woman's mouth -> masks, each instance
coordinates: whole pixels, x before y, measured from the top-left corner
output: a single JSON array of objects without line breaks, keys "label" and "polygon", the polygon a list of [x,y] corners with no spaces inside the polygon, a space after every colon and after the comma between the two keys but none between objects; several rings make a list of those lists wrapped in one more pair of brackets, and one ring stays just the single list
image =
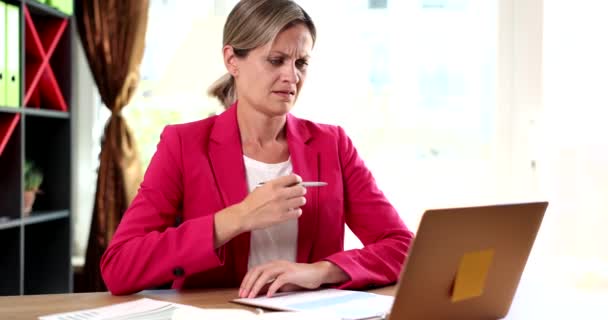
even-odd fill
[{"label": "woman's mouth", "polygon": [[273,93],[285,99],[291,100],[294,97],[295,93],[294,91],[273,91]]}]

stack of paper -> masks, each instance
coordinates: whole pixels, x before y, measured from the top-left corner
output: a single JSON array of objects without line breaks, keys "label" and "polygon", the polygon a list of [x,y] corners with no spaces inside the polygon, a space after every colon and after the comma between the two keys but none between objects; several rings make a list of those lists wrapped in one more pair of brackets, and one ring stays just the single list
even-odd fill
[{"label": "stack of paper", "polygon": [[286,293],[278,294],[271,298],[263,297],[251,299],[240,299],[232,300],[235,302],[269,309],[280,310],[289,312],[256,312],[240,309],[203,309],[185,305],[145,298],[129,302],[98,308],[66,313],[56,314],[39,317],[40,320],[164,320],[194,320],[198,319],[211,320],[325,320],[382,319],[389,311],[393,302],[393,297],[357,291],[327,289],[323,290]]},{"label": "stack of paper", "polygon": [[270,298],[266,297],[261,297],[250,299],[239,299],[233,300],[234,302],[266,308],[287,311],[305,311],[309,312],[313,311],[317,313],[331,315],[340,319],[366,319],[383,318],[389,313],[395,297],[375,294],[366,292],[331,289],[310,291],[280,294]]},{"label": "stack of paper", "polygon": [[138,300],[124,303],[116,304],[110,306],[73,312],[50,315],[38,317],[41,320],[72,320],[76,319],[81,320],[140,320],[171,320],[174,312],[179,308],[186,306],[168,302],[144,298]]},{"label": "stack of paper", "polygon": [[319,314],[314,312],[269,312],[271,313],[256,312],[240,309],[203,309],[174,303],[145,298],[135,301],[111,305],[111,306],[66,313],[56,314],[39,317],[40,320],[157,320],[272,320],[340,320],[330,315]]},{"label": "stack of paper", "polygon": [[271,312],[265,313],[261,312],[255,313],[250,311],[239,309],[204,309],[192,307],[180,307],[174,314],[172,320],[313,320],[343,320],[338,317],[331,315],[314,312]]}]

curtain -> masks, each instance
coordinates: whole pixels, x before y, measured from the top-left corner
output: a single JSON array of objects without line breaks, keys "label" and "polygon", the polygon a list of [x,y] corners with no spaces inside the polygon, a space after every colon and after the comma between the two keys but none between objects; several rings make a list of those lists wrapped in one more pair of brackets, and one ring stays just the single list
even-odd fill
[{"label": "curtain", "polygon": [[104,105],[111,111],[111,116],[106,123],[102,140],[95,200],[85,262],[82,287],[82,291],[106,291],[99,268],[100,259],[108,244],[123,214],[133,198],[141,180],[142,174],[133,136],[121,112],[132,96],[139,81],[139,67],[143,56],[149,0],[75,0],[75,17],[81,42],[91,71]]}]

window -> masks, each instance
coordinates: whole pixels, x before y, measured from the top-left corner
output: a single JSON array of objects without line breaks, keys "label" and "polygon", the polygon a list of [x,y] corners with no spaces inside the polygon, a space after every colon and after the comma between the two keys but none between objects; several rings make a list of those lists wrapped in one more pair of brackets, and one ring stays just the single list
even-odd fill
[{"label": "window", "polygon": [[158,0],[150,2],[149,20],[146,41],[146,48],[141,68],[141,81],[137,92],[124,113],[134,132],[141,154],[142,163],[145,169],[156,149],[160,134],[165,125],[198,120],[222,110],[219,103],[207,96],[206,90],[215,80],[225,73],[221,53],[223,24],[228,13],[236,1],[192,1]]},{"label": "window", "polygon": [[493,150],[497,148],[496,95],[497,1],[448,1],[442,6],[429,5],[427,1],[389,1],[385,9],[369,8],[367,1],[344,1],[320,2],[311,0],[300,2],[309,12],[317,24],[319,33],[306,86],[293,113],[318,121],[339,124],[346,129],[383,190],[409,226],[415,229],[424,208],[494,201],[497,193],[494,187],[496,172],[493,165]]},{"label": "window", "polygon": [[551,266],[555,273],[569,276],[565,281],[572,281],[576,286],[592,287],[608,286],[608,234],[605,230],[608,225],[608,140],[608,128],[605,123],[608,118],[608,99],[605,94],[608,87],[606,76],[608,72],[608,44],[603,39],[608,26],[604,13],[608,10],[608,3],[601,1],[585,0],[576,2],[544,1],[543,45],[544,107],[537,117],[537,146],[539,184],[543,193],[550,201],[551,209],[543,224],[545,229],[544,256],[551,261]]},{"label": "window", "polygon": [[[296,115],[317,121],[342,125],[346,129],[387,195],[414,229],[424,206],[460,203],[466,194],[477,194],[483,191],[492,196],[486,185],[492,180],[491,163],[496,127],[494,120],[495,99],[497,9],[495,1],[388,1],[384,8],[378,8],[367,1],[325,1],[298,1],[313,17],[319,31],[307,82],[295,110]],[[155,151],[160,132],[165,124],[193,121],[222,110],[218,102],[206,96],[207,87],[225,72],[221,57],[221,35],[225,18],[231,7],[220,1],[152,1],[151,6],[145,56],[141,70],[142,80],[137,95],[124,111],[135,132],[145,166]],[[440,192],[444,197],[430,196]]]}]

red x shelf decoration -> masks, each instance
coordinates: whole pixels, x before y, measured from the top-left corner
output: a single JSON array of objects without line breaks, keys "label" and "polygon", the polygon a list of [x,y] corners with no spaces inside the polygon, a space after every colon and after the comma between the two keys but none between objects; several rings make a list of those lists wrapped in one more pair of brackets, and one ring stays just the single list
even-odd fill
[{"label": "red x shelf decoration", "polygon": [[0,156],[1,156],[16,127],[18,123],[21,115],[17,113],[12,115],[8,114],[0,115]]},{"label": "red x shelf decoration", "polygon": [[67,111],[68,107],[61,91],[50,63],[53,54],[62,36],[67,28],[68,20],[66,19],[52,17],[36,17],[35,21],[26,6],[24,12],[26,28],[26,91],[24,102],[26,107],[51,109],[61,111]]}]

